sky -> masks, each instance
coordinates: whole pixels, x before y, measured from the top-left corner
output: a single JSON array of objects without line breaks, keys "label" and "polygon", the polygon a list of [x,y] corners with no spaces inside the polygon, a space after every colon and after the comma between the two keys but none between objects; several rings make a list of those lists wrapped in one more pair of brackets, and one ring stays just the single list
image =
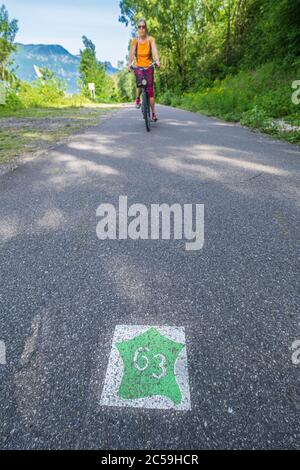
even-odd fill
[{"label": "sky", "polygon": [[0,0],[0,4],[4,3],[9,13],[10,19],[15,18],[19,20],[19,31],[15,41],[25,44],[60,44],[73,54],[78,54],[82,44],[81,38],[84,34],[95,43],[98,60],[109,61],[116,67],[119,60],[124,60],[127,53],[131,29],[118,21],[120,13],[119,0]]}]

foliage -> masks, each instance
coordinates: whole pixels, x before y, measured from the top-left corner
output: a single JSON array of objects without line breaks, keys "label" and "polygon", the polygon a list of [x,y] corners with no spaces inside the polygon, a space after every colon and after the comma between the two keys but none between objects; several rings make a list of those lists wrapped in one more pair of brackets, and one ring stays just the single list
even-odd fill
[{"label": "foliage", "polygon": [[[160,103],[220,117],[226,120],[239,121],[250,127],[259,129],[293,142],[299,142],[299,109],[291,100],[293,80],[300,79],[300,0],[229,0],[122,0],[120,4],[121,10],[121,21],[134,27],[138,18],[142,16],[146,18],[151,34],[155,35],[163,68],[155,81]],[[297,121],[298,124],[289,126],[278,124],[283,119]]]},{"label": "foliage", "polygon": [[[265,64],[252,71],[242,71],[233,76],[228,76],[223,80],[216,80],[212,87],[200,90],[196,92],[190,92],[179,95],[180,100],[179,105],[186,107],[193,111],[205,111],[210,114],[233,120],[240,120],[244,113],[256,107],[263,110],[269,117],[276,118],[295,113],[298,107],[291,101],[292,90],[291,86],[294,77],[299,73],[297,68],[285,68],[277,62]],[[179,96],[168,92],[160,96],[161,103],[165,104],[176,105],[175,101]]]},{"label": "foliage", "polygon": [[119,71],[116,75],[116,84],[118,91],[120,100],[124,102],[132,101],[134,99],[135,95],[136,81],[134,75],[134,74],[128,72],[127,67]]},{"label": "foliage", "polygon": [[141,15],[147,19],[150,31],[155,37],[161,54],[163,69],[157,86],[162,94],[171,89],[173,94],[190,90],[199,90],[211,85],[217,79],[223,79],[228,75],[234,74],[244,68],[252,68],[277,59],[291,63],[300,55],[300,0],[231,0],[124,0],[120,1],[121,13],[120,21],[133,25]]},{"label": "foliage", "polygon": [[65,94],[65,84],[60,80],[54,76],[46,80],[42,77],[31,84],[24,82],[22,82],[19,88],[18,96],[21,101],[25,107],[40,107],[52,105],[56,104],[62,100]]},{"label": "foliage", "polygon": [[14,19],[9,21],[9,16],[6,8],[3,4],[0,9],[0,80],[12,81],[14,79],[14,75],[9,69],[10,64],[9,59],[11,54],[15,49],[14,41],[18,30],[18,22]]},{"label": "foliage", "polygon": [[113,79],[106,74],[104,66],[96,59],[96,48],[92,41],[85,36],[82,38],[85,48],[80,51],[81,59],[79,67],[80,77],[80,88],[85,97],[90,97],[90,92],[88,86],[89,83],[95,83],[95,97],[96,101],[107,102],[117,100],[117,93]]},{"label": "foliage", "polygon": [[[293,104],[291,97],[292,93],[292,84],[294,76],[299,76],[300,71],[299,64],[288,68],[277,62],[272,62],[259,67],[252,71],[242,71],[233,76],[228,76],[223,80],[216,80],[212,87],[197,91],[180,94],[173,94],[169,91],[160,96],[160,100],[163,104],[181,107],[195,112],[199,112],[231,121],[239,121],[244,125],[261,130],[294,143],[300,142],[300,123],[299,106]],[[282,129],[277,120],[290,124],[295,129]]]},{"label": "foliage", "polygon": [[266,130],[270,128],[271,126],[271,119],[269,118],[267,113],[263,108],[256,105],[251,109],[242,114],[241,121],[242,124],[252,128],[260,128]]},{"label": "foliage", "polygon": [[16,110],[30,108],[44,108],[66,106],[81,106],[90,101],[82,95],[75,95],[67,96],[65,93],[66,86],[64,82],[56,77],[50,70],[47,74],[48,78],[41,78],[30,84],[26,82],[18,82],[11,84],[8,90],[5,103],[4,105],[0,105],[0,110]]}]

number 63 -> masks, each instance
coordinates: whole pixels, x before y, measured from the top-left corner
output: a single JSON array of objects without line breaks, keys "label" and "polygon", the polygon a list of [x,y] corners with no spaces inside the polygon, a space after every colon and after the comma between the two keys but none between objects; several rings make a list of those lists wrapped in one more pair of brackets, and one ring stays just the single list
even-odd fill
[{"label": "number 63", "polygon": [[[141,355],[141,353],[145,353],[149,352],[149,348],[143,347],[139,347],[136,351],[134,355],[134,367],[141,372],[146,370],[149,366],[149,360],[147,356],[145,355]],[[164,355],[162,354],[157,354],[153,356],[153,359],[159,359],[160,361],[158,365],[162,372],[158,375],[153,373],[151,376],[158,380],[164,378],[166,375],[166,369],[165,365],[166,363],[166,359]],[[142,363],[141,365],[141,361],[142,359]]]}]

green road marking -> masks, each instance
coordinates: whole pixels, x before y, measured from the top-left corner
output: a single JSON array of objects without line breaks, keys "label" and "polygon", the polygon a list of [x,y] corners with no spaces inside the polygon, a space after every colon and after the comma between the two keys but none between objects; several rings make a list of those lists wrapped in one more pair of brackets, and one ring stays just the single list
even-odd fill
[{"label": "green road marking", "polygon": [[115,344],[124,363],[124,372],[121,385],[118,391],[118,397],[125,399],[137,399],[156,396],[165,396],[171,400],[177,405],[181,403],[182,399],[182,395],[175,376],[175,364],[178,357],[185,345],[171,340],[161,334],[154,328],[150,328],[149,330],[130,340]]},{"label": "green road marking", "polygon": [[104,382],[101,394],[100,406],[174,410],[186,412],[192,409],[189,385],[188,363],[185,331],[184,327],[171,326],[137,325],[117,325],[115,329]]}]

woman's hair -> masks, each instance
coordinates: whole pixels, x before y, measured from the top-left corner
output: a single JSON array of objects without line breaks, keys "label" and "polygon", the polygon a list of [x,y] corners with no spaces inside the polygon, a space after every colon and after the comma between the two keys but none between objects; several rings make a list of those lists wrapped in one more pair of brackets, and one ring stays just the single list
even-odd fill
[{"label": "woman's hair", "polygon": [[139,27],[140,23],[144,23],[145,24],[147,35],[148,33],[148,29],[146,20],[144,18],[140,18],[137,23],[137,27],[138,25]]}]

